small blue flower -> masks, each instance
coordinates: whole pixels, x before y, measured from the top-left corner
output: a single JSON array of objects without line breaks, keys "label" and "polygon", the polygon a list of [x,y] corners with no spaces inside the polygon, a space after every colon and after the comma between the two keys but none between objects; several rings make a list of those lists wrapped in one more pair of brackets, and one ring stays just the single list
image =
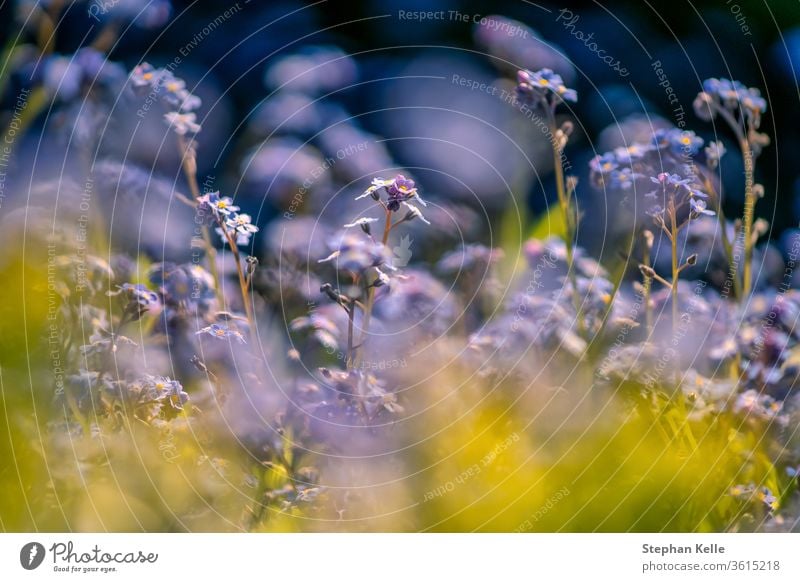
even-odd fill
[{"label": "small blue flower", "polygon": [[613,150],[613,153],[618,163],[623,164],[631,164],[640,160],[648,153],[652,151],[653,147],[650,145],[638,143],[634,143],[626,147],[619,147]]},{"label": "small blue flower", "polygon": [[760,123],[760,117],[767,109],[767,103],[757,88],[748,88],[740,82],[723,78],[721,79],[711,78],[703,81],[703,91],[699,93],[694,103],[695,110],[699,117],[707,121],[713,119],[717,114],[717,108],[721,107],[733,112],[740,110],[745,118],[757,127]]},{"label": "small blue flower", "polygon": [[215,214],[227,217],[239,210],[238,206],[233,205],[233,200],[229,197],[221,197],[219,191],[208,193],[198,198],[198,205],[201,206],[204,211],[209,211]]},{"label": "small blue flower", "polygon": [[758,500],[765,504],[770,510],[776,510],[778,507],[778,499],[774,496],[769,488],[765,487],[760,487],[757,496]]},{"label": "small blue flower", "polygon": [[611,152],[604,153],[606,154],[596,156],[589,162],[590,168],[592,171],[604,174],[608,174],[614,170],[618,169],[619,165],[617,161],[617,156]]},{"label": "small blue flower", "polygon": [[674,129],[662,129],[657,131],[654,135],[653,144],[661,149],[669,149],[673,154],[693,156],[702,148],[704,141],[692,131],[686,131]]},{"label": "small blue flower", "polygon": [[196,122],[196,114],[192,112],[184,113],[176,111],[172,111],[165,114],[164,117],[165,121],[171,126],[178,135],[183,136],[189,134],[195,134],[201,132],[201,125]]},{"label": "small blue flower", "polygon": [[627,190],[633,187],[636,180],[642,177],[641,175],[634,172],[631,168],[626,167],[619,170],[612,171],[609,177],[609,187],[613,189]]},{"label": "small blue flower", "polygon": [[161,86],[164,92],[162,98],[165,103],[171,107],[179,110],[180,112],[187,113],[199,108],[202,103],[200,98],[189,92],[185,87],[185,81],[167,72],[162,79]]},{"label": "small blue flower", "polygon": [[713,141],[708,144],[704,150],[705,153],[706,163],[709,167],[713,168],[717,167],[721,159],[726,152],[726,149],[721,141]]},{"label": "small blue flower", "polygon": [[154,264],[149,271],[149,279],[161,292],[165,306],[168,310],[168,316],[181,313],[187,310],[208,313],[216,308],[214,282],[213,277],[199,265],[190,263],[180,265],[167,262]]},{"label": "small blue flower", "polygon": [[196,332],[196,335],[206,334],[219,339],[228,339],[233,338],[242,343],[246,343],[244,336],[239,332],[225,325],[215,323],[209,326],[203,328]]},{"label": "small blue flower", "polygon": [[760,114],[766,111],[767,107],[767,101],[761,96],[760,91],[756,88],[748,88],[739,92],[739,98],[740,102],[746,111],[750,111],[754,113]]},{"label": "small blue flower", "polygon": [[690,181],[686,179],[682,179],[679,175],[664,172],[659,174],[655,177],[651,177],[651,181],[664,187],[670,186],[677,187],[686,186]]},{"label": "small blue flower", "polygon": [[527,103],[536,104],[543,102],[549,102],[549,97],[553,95],[553,104],[563,101],[577,102],[577,91],[565,87],[562,77],[548,68],[544,68],[538,71],[520,70],[517,76],[518,83],[517,92],[520,100]]},{"label": "small blue flower", "polygon": [[690,207],[693,213],[697,215],[716,215],[713,211],[708,209],[705,200],[698,198],[691,197],[689,200]]},{"label": "small blue flower", "polygon": [[148,63],[145,62],[135,67],[131,73],[130,77],[131,83],[135,90],[140,90],[149,89],[156,85],[163,74],[163,70],[157,70]]},{"label": "small blue flower", "polygon": [[254,233],[258,232],[259,228],[252,224],[252,220],[250,215],[242,213],[238,213],[226,219],[226,225],[234,230],[239,234],[244,235],[248,237]]}]

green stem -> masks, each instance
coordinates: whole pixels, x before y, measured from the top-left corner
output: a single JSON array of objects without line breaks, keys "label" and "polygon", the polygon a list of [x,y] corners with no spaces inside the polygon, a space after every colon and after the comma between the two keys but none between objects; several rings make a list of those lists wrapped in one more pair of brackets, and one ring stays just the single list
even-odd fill
[{"label": "green stem", "polygon": [[[354,347],[354,363],[353,367],[357,367],[361,364],[363,356],[363,350],[361,348],[366,340],[369,328],[375,297],[375,286],[370,286],[367,292],[368,294],[366,307],[364,311],[362,330],[358,347]],[[385,219],[384,230],[381,243],[385,246],[388,242],[389,234],[392,228],[392,222],[391,220],[392,214],[390,209],[384,207],[385,213]],[[365,284],[369,285],[369,281],[365,280]]]},{"label": "green stem", "polygon": [[671,224],[670,225],[670,235],[672,262],[671,260],[672,272],[671,294],[672,312],[672,331],[673,335],[677,332],[679,316],[678,313],[678,281],[679,275],[677,242],[678,234],[676,219],[676,210],[673,202],[670,202],[670,207],[669,211]]},{"label": "green stem", "polygon": [[556,132],[555,115],[553,110],[548,110],[551,146],[552,146],[557,194],[565,227],[565,244],[567,259],[568,277],[573,290],[573,302],[576,312],[576,321],[580,335],[585,335],[585,328],[582,315],[581,300],[578,289],[576,272],[574,266],[574,224],[571,201],[571,194],[567,190],[565,183],[564,174],[561,156],[562,151],[556,139]]},{"label": "green stem", "polygon": [[0,70],[0,99],[4,95],[11,73],[11,61],[18,49],[18,43],[23,34],[18,34],[18,36],[10,35],[0,57],[0,66],[2,66],[2,70]]},{"label": "green stem", "polygon": [[231,249],[234,259],[235,264],[246,316],[250,330],[250,338],[253,346],[257,345],[257,338],[253,308],[250,299],[249,287],[244,272],[241,260],[241,256],[235,239],[225,224],[222,219],[218,218],[217,221]]},{"label": "green stem", "polygon": [[752,240],[752,228],[754,216],[755,196],[753,191],[754,179],[755,158],[746,135],[744,126],[742,121],[738,120],[727,110],[723,107],[716,107],[715,111],[727,122],[736,136],[742,154],[745,172],[745,204],[743,220],[744,252],[743,279],[740,298],[743,302],[749,294],[751,285]]},{"label": "green stem", "polygon": [[351,305],[347,310],[348,316],[348,336],[346,365],[348,369],[352,369],[353,365],[353,350],[354,320],[355,306]]},{"label": "green stem", "polygon": [[[653,281],[651,277],[645,276],[643,282],[643,300],[645,312],[645,336],[649,342],[652,327],[652,319],[651,296],[652,285]],[[645,241],[643,253],[643,263],[650,268],[650,250],[649,245]]]},{"label": "green stem", "polygon": [[69,407],[73,414],[81,425],[84,435],[87,440],[91,440],[91,426],[85,415],[81,412],[70,386],[65,386],[64,393]]},{"label": "green stem", "polygon": [[682,432],[690,448],[693,452],[697,450],[698,446],[697,442],[692,431],[685,403],[685,397],[679,385],[675,396],[677,400],[677,405],[682,417],[681,426]]},{"label": "green stem", "polygon": [[[201,196],[201,194],[197,178],[195,153],[183,136],[178,136],[178,143],[182,161],[182,168],[194,201],[196,204]],[[216,260],[217,254],[212,242],[208,227],[204,223],[201,226],[201,232],[209,266],[209,270],[214,281],[217,300],[222,308],[224,308],[224,300],[222,292],[222,287]]]},{"label": "green stem", "polygon": [[[46,90],[42,87],[38,87],[32,90],[26,102],[26,106],[19,113],[18,121],[16,127],[11,127],[12,119],[5,131],[2,140],[2,144],[8,148],[13,149],[15,143],[22,137],[26,130],[44,109],[49,102]],[[11,154],[7,150],[6,154]]]},{"label": "green stem", "polygon": [[721,239],[729,268],[728,273],[732,279],[734,299],[739,299],[742,295],[742,291],[733,250],[733,246],[728,236],[727,229],[727,224],[723,209],[721,196],[714,187],[710,179],[705,173],[701,171],[705,188],[707,192],[716,203],[717,217],[721,231]]},{"label": "green stem", "polygon": [[743,292],[743,298],[748,296],[751,289],[752,269],[752,257],[754,242],[752,239],[752,232],[754,217],[754,209],[756,201],[753,187],[754,183],[754,172],[755,160],[749,144],[746,139],[740,139],[740,146],[744,162],[745,176],[745,201],[743,221],[744,253],[743,278],[742,290]]}]

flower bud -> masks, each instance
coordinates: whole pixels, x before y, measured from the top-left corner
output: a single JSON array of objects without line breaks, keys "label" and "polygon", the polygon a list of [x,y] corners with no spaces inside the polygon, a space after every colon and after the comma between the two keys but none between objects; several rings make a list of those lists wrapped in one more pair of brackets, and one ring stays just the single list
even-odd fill
[{"label": "flower bud", "polygon": [[649,278],[653,278],[656,276],[656,272],[650,267],[648,265],[640,264],[639,267],[640,271],[644,276]]},{"label": "flower bud", "polygon": [[651,231],[646,229],[642,232],[642,236],[646,246],[648,250],[652,249],[654,241],[654,236]]}]

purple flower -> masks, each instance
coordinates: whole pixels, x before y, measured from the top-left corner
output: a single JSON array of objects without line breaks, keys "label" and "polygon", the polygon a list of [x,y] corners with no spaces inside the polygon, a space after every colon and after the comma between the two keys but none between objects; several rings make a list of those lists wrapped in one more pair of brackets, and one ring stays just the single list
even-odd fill
[{"label": "purple flower", "polygon": [[357,197],[356,200],[362,199],[371,196],[375,201],[380,201],[380,191],[383,190],[387,193],[386,207],[392,211],[398,211],[401,205],[405,205],[416,210],[413,217],[422,217],[422,213],[410,201],[414,201],[419,203],[423,206],[428,206],[419,196],[418,191],[413,180],[406,178],[403,174],[399,174],[392,179],[375,178],[365,192]]}]

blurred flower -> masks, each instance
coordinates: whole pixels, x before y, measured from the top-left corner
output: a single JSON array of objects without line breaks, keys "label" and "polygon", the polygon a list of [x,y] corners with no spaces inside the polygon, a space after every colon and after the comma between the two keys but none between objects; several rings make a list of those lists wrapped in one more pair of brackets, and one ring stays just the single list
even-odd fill
[{"label": "blurred flower", "polygon": [[721,141],[713,141],[708,143],[707,147],[704,149],[706,164],[712,169],[717,167],[721,159],[726,152],[726,149]]},{"label": "blurred flower", "polygon": [[604,154],[595,156],[589,163],[590,169],[594,172],[603,174],[607,174],[618,168],[617,157],[614,152],[608,152]]},{"label": "blurred flower", "polygon": [[162,78],[162,85],[164,90],[163,101],[170,107],[175,108],[181,112],[186,113],[193,111],[201,106],[201,99],[189,92],[185,87],[185,82],[181,79],[168,74]]},{"label": "blurred flower", "polygon": [[148,63],[144,62],[136,66],[132,71],[130,77],[131,83],[134,89],[148,89],[156,83],[159,76],[164,74],[162,70],[158,70]]},{"label": "blurred flower", "polygon": [[179,414],[184,411],[184,405],[189,401],[189,396],[184,390],[180,382],[167,377],[145,374],[132,381],[119,380],[112,385],[105,388],[108,394],[120,401],[121,406],[126,413],[146,421],[151,421],[160,416],[166,420],[174,419]]},{"label": "blurred flower", "polygon": [[186,113],[182,113],[175,111],[165,113],[164,118],[167,122],[174,130],[178,135],[183,136],[189,134],[195,134],[201,131],[201,126],[196,121],[196,116],[194,112]]},{"label": "blurred flower", "polygon": [[156,314],[160,313],[162,306],[158,294],[148,289],[145,285],[124,283],[116,292],[109,291],[106,293],[110,296],[115,296],[120,295],[125,298],[124,316],[127,321],[136,321],[142,317],[145,313]]},{"label": "blurred flower", "polygon": [[233,239],[236,245],[241,246],[249,244],[252,235],[260,230],[258,227],[252,224],[252,219],[249,214],[239,213],[228,215],[224,223],[226,231],[221,227],[216,228],[216,232],[222,237],[224,243],[229,242],[225,234],[227,231]]},{"label": "blurred flower", "polygon": [[534,30],[522,22],[500,15],[489,15],[480,19],[474,29],[474,37],[477,44],[482,47],[492,58],[492,63],[498,67],[510,71],[521,69],[538,70],[546,67],[557,71],[569,81],[574,81],[576,75],[574,67],[559,46],[545,40]]},{"label": "blurred flower", "polygon": [[474,271],[483,272],[484,276],[490,266],[501,260],[504,255],[503,250],[498,248],[492,248],[479,244],[462,244],[461,248],[447,253],[441,258],[437,265],[437,269],[443,272],[450,273],[462,271],[469,272]]},{"label": "blurred flower", "polygon": [[[248,133],[260,139],[273,138],[277,136],[291,136],[304,139],[320,136],[334,128],[340,127],[339,122],[348,119],[348,113],[338,104],[326,101],[319,101],[303,93],[284,90],[272,95],[257,107],[248,121]],[[340,145],[333,149],[338,150]]]},{"label": "blurred flower", "polygon": [[694,102],[694,108],[696,113],[701,119],[709,121],[717,116],[718,112],[722,109],[735,114],[741,114],[742,118],[748,121],[756,130],[760,125],[761,116],[767,109],[766,100],[762,97],[759,90],[755,88],[748,88],[738,81],[733,81],[723,78],[719,79],[711,78],[703,81],[703,90],[699,93]]},{"label": "blurred flower", "polygon": [[337,46],[312,46],[304,48],[298,52],[281,58],[267,69],[264,79],[266,86],[271,89],[292,90],[314,95],[324,94],[348,86],[357,79],[357,69],[355,61]]},{"label": "blurred flower", "polygon": [[771,420],[777,416],[781,409],[781,404],[768,395],[760,394],[755,389],[751,389],[739,394],[732,407],[733,413],[743,413],[755,419]]},{"label": "blurred flower", "polygon": [[330,167],[315,148],[293,138],[271,138],[250,150],[239,165],[239,171],[242,175],[243,188],[237,192],[237,200],[244,204],[247,200],[256,200],[260,203],[266,197],[267,202],[279,208],[288,209],[294,214],[301,214],[311,207],[316,194],[331,183]]},{"label": "blurred flower", "polygon": [[517,75],[518,79],[517,91],[518,97],[522,102],[535,107],[541,104],[555,104],[565,101],[577,102],[577,92],[566,87],[561,77],[550,69],[545,68],[535,72],[520,70]]},{"label": "blurred flower", "polygon": [[353,274],[361,275],[370,268],[391,264],[391,253],[385,246],[380,243],[367,238],[362,234],[346,231],[342,235],[334,237],[330,242],[330,247],[334,250],[329,256],[318,261],[319,263],[333,262],[337,268]]},{"label": "blurred flower", "polygon": [[212,276],[204,269],[197,264],[191,263],[178,265],[169,262],[155,264],[149,269],[148,276],[150,281],[158,287],[163,296],[165,305],[168,309],[167,316],[180,315],[187,311],[205,315],[217,309],[216,295]]},{"label": "blurred flower", "polygon": [[97,21],[105,23],[115,22],[120,23],[130,23],[137,27],[145,29],[157,29],[163,27],[167,22],[172,12],[171,0],[122,0],[98,1],[90,1],[87,9],[89,17]]},{"label": "blurred flower", "polygon": [[240,343],[246,343],[244,336],[238,331],[230,328],[229,326],[216,323],[203,328],[196,332],[196,334],[206,334],[219,339],[227,339],[234,338]]},{"label": "blurred flower", "polygon": [[661,129],[656,131],[653,138],[653,144],[660,149],[664,149],[669,148],[675,155],[694,156],[702,148],[704,141],[692,131],[677,129]]},{"label": "blurred flower", "polygon": [[73,55],[68,56],[52,55],[45,58],[43,83],[48,92],[60,101],[67,102],[82,96],[82,93],[92,90],[96,92],[102,88],[112,88],[116,91],[116,85],[122,82],[125,77],[125,71],[119,64],[109,61],[104,54],[94,49],[86,47],[80,49]]},{"label": "blurred flower", "polygon": [[328,304],[316,308],[306,316],[298,317],[291,321],[289,329],[294,332],[307,331],[322,347],[330,349],[339,349],[340,345],[340,329],[343,329],[342,312],[338,305]]}]

